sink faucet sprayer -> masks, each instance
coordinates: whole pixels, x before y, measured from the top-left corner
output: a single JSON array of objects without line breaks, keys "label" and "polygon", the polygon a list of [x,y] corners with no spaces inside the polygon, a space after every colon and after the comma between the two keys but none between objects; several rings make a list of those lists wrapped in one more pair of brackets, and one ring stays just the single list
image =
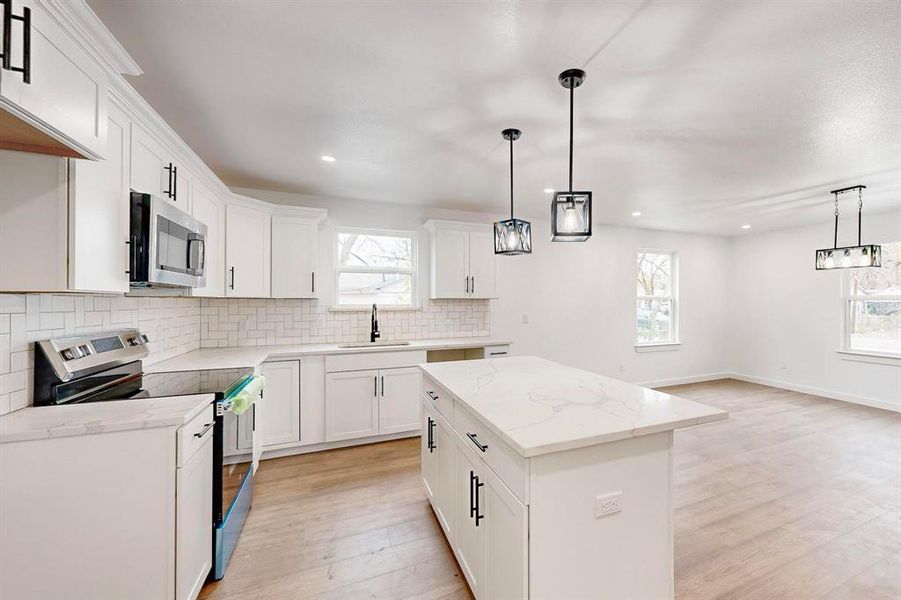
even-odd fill
[{"label": "sink faucet sprayer", "polygon": [[376,304],[372,305],[371,323],[370,342],[375,342],[380,336],[377,315],[377,308]]}]

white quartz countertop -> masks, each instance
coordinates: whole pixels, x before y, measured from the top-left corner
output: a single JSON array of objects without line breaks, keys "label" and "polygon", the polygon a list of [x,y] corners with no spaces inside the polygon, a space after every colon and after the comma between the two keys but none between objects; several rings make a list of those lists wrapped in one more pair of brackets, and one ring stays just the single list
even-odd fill
[{"label": "white quartz countertop", "polygon": [[0,443],[24,441],[164,427],[178,428],[188,422],[210,405],[214,398],[213,393],[162,398],[139,399],[56,406],[28,407],[0,417]]},{"label": "white quartz countertop", "polygon": [[193,371],[191,370],[255,367],[268,360],[299,358],[308,355],[325,355],[371,353],[376,352],[394,352],[464,348],[471,348],[495,345],[506,345],[512,343],[508,340],[488,337],[458,338],[411,340],[408,345],[398,346],[383,345],[358,348],[344,348],[337,344],[276,345],[247,347],[199,349],[150,365],[144,365],[144,372]]},{"label": "white quartz countertop", "polygon": [[532,356],[422,364],[421,369],[467,407],[491,430],[525,458],[662,432],[728,418],[727,412],[714,407]]}]

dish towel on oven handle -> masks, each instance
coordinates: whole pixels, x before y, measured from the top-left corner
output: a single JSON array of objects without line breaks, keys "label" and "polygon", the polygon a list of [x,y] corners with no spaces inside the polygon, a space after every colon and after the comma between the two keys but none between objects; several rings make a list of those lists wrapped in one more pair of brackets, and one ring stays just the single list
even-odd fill
[{"label": "dish towel on oven handle", "polygon": [[231,409],[237,416],[243,414],[254,402],[258,398],[260,393],[265,388],[265,378],[261,375],[257,375],[232,398]]}]

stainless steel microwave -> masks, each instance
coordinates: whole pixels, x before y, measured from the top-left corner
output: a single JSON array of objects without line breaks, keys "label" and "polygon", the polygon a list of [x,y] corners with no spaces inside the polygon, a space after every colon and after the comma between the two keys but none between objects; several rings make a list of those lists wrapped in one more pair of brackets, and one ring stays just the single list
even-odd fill
[{"label": "stainless steel microwave", "polygon": [[129,267],[130,285],[134,287],[203,287],[205,283],[205,256],[207,229],[205,224],[161,198],[138,192],[131,192],[130,197],[130,263]]}]

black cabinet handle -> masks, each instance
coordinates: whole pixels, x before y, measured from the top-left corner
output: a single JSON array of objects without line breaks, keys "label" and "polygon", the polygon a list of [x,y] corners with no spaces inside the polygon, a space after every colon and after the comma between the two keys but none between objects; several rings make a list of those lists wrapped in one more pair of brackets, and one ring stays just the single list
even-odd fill
[{"label": "black cabinet handle", "polygon": [[436,447],[434,443],[433,429],[435,422],[431,417],[427,417],[428,421],[427,432],[427,447],[432,454]]},{"label": "black cabinet handle", "polygon": [[171,162],[163,169],[168,171],[168,188],[165,192],[166,196],[171,199],[174,199],[174,188],[173,177],[175,170],[175,166]]},{"label": "black cabinet handle", "polygon": [[484,483],[481,483],[479,477],[475,475],[475,526],[478,527],[479,525],[479,521],[485,518],[483,514],[480,513],[480,508],[479,489],[484,486]]},{"label": "black cabinet handle", "polygon": [[466,435],[482,452],[486,452],[488,447],[487,444],[481,444],[477,438],[477,434],[467,432]]},{"label": "black cabinet handle", "polygon": [[466,276],[466,279],[465,290],[468,295],[469,292],[469,276]]},{"label": "black cabinet handle", "polygon": [[[30,7],[24,7],[22,16],[12,15],[12,0],[0,0],[0,4],[3,8],[3,31],[2,60],[2,68],[14,72],[22,73],[24,84],[30,84],[31,42],[31,11]],[[13,67],[11,47],[12,43],[12,20],[23,22],[23,62],[21,67]]]},{"label": "black cabinet handle", "polygon": [[475,277],[473,276],[471,276],[471,293],[475,294]]},{"label": "black cabinet handle", "polygon": [[486,517],[480,513],[479,489],[485,485],[481,483],[478,476],[470,469],[470,517],[475,519],[475,526],[478,527],[480,521]]},{"label": "black cabinet handle", "polygon": [[311,293],[315,294],[315,272],[311,272]]},{"label": "black cabinet handle", "polygon": [[381,396],[384,397],[385,395],[385,377],[383,376],[381,376]]},{"label": "black cabinet handle", "polygon": [[230,283],[229,288],[232,290],[236,289],[235,288],[235,269],[233,266],[229,268],[230,274]]},{"label": "black cabinet handle", "polygon": [[506,355],[509,353],[506,351],[500,351],[498,352],[490,352],[491,357],[492,356]]},{"label": "black cabinet handle", "polygon": [[374,376],[374,396],[378,398],[378,376]]},{"label": "black cabinet handle", "polygon": [[205,424],[204,429],[199,432],[194,434],[193,433],[194,437],[201,438],[213,427],[215,423],[211,422],[212,423]]},{"label": "black cabinet handle", "polygon": [[172,189],[172,197],[174,202],[177,202],[177,193],[178,189],[177,184],[177,166],[173,166],[172,175],[173,182],[171,187]]},{"label": "black cabinet handle", "polygon": [[436,401],[438,400],[438,396],[432,391],[426,391],[426,393],[430,398],[431,400]]}]

